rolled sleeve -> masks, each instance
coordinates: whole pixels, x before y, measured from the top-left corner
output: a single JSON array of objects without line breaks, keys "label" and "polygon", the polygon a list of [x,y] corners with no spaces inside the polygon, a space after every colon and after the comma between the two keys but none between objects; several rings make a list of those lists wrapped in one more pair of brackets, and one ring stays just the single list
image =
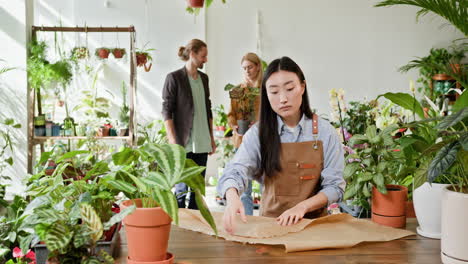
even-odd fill
[{"label": "rolled sleeve", "polygon": [[337,135],[331,125],[327,124],[328,125],[323,126],[325,131],[328,135],[328,139],[324,140],[324,167],[321,173],[321,180],[322,178],[321,188],[320,192],[324,193],[328,199],[328,204],[329,204],[341,201],[346,185],[343,177],[344,163],[344,153],[342,145]]},{"label": "rolled sleeve", "polygon": [[163,104],[162,105],[162,115],[164,119],[165,120],[169,120],[173,119],[173,114],[176,107],[176,97],[177,99],[176,90],[176,83],[173,74],[167,74],[162,93]]},{"label": "rolled sleeve", "polygon": [[224,198],[226,191],[230,188],[234,188],[238,190],[239,195],[243,193],[248,184],[248,180],[258,173],[260,166],[260,151],[258,137],[258,129],[257,125],[253,125],[245,135],[242,143],[231,161],[226,166],[218,183],[217,190],[219,195]]}]

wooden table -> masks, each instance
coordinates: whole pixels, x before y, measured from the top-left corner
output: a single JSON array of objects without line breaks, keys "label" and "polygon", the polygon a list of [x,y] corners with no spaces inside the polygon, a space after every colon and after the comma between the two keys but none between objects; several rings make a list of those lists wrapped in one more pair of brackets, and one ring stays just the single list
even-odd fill
[{"label": "wooden table", "polygon": [[[251,263],[255,264],[266,263],[270,264],[281,263],[354,263],[420,263],[424,264],[435,263],[442,263],[440,257],[440,240],[429,239],[418,235],[411,236],[397,240],[386,242],[363,243],[351,248],[341,249],[331,249],[289,253],[285,253],[283,246],[253,245],[237,243],[195,232],[186,230],[173,226],[171,232],[169,247],[169,251],[175,255],[175,262],[180,264],[197,263],[209,264],[213,263],[234,264]],[[118,263],[124,263],[127,255],[125,237],[123,237],[120,255]],[[417,224],[416,218],[407,218],[407,230],[415,231]]]}]

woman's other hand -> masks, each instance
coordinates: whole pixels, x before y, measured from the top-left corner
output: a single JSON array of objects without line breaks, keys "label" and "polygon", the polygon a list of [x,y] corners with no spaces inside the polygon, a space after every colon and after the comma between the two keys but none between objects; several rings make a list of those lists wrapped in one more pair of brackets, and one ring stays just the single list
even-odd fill
[{"label": "woman's other hand", "polygon": [[278,217],[276,219],[277,223],[282,226],[291,225],[298,223],[304,216],[306,212],[306,207],[300,203],[295,206],[294,207],[289,209],[284,212]]},{"label": "woman's other hand", "polygon": [[244,207],[242,203],[238,194],[237,189],[233,188],[229,188],[226,193],[226,202],[227,202],[223,217],[223,224],[225,231],[230,234],[234,234],[235,224],[236,215],[240,215],[241,220],[245,223],[247,223],[247,219],[245,213]]}]

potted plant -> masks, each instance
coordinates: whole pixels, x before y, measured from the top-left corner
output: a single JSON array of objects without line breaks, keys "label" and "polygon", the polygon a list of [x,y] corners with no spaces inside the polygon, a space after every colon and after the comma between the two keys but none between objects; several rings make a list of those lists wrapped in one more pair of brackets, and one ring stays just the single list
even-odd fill
[{"label": "potted plant", "polygon": [[119,59],[123,57],[126,53],[126,50],[123,48],[114,48],[112,49],[112,53],[114,57],[114,58]]},{"label": "potted plant", "polygon": [[395,227],[404,227],[406,223],[406,218],[405,213],[406,209],[407,189],[406,187],[393,184],[399,182],[397,171],[402,159],[402,155],[398,146],[392,137],[392,133],[398,129],[397,125],[393,124],[378,132],[376,126],[373,125],[368,127],[365,135],[358,134],[353,136],[347,145],[355,147],[346,158],[347,162],[344,172],[344,177],[348,184],[343,199],[357,198],[360,202],[362,206],[369,208],[367,199],[372,198],[372,220],[377,223]]},{"label": "potted plant", "polygon": [[244,88],[239,85],[235,86],[231,84],[227,84],[224,89],[225,91],[229,91],[229,93],[231,100],[238,100],[238,109],[236,109],[237,114],[238,118],[241,117],[237,121],[237,133],[241,135],[245,134],[249,128],[251,124],[255,119],[255,104],[258,97],[260,93],[259,88],[254,87],[250,87]]},{"label": "potted plant", "polygon": [[157,119],[155,120],[144,125],[142,124],[138,124],[139,127],[138,132],[138,138],[137,145],[139,146],[143,145],[147,143],[162,144],[168,144],[167,133],[163,120]]},{"label": "potted plant", "polygon": [[[468,139],[468,106],[460,104],[459,106],[454,106],[454,110],[461,109],[456,112],[443,118],[436,128],[442,140],[433,145],[433,149],[439,150],[429,165],[427,177],[430,184],[438,177],[443,175],[451,181],[451,185],[445,187],[442,191],[442,207],[441,234],[441,255],[443,263],[454,263],[462,261],[468,261],[468,253],[465,248],[468,243],[468,225],[464,217],[468,217],[468,184],[468,146],[466,143]],[[465,100],[467,95],[464,93]]]},{"label": "potted plant", "polygon": [[205,193],[205,183],[200,173],[206,168],[197,165],[191,160],[187,160],[184,148],[179,145],[173,144],[157,145],[150,142],[135,149],[125,148],[112,156],[113,162],[118,169],[105,177],[109,185],[121,191],[128,197],[132,199],[122,203],[122,208],[135,204],[138,209],[124,219],[128,244],[128,263],[161,263],[174,257],[167,250],[171,221],[178,225],[178,209],[176,197],[171,190],[176,183],[185,182],[197,194],[196,201],[202,215],[217,234],[215,222],[202,197]]},{"label": "potted plant", "polygon": [[[186,11],[191,14],[198,15],[202,7],[203,8],[204,6],[205,5],[207,9],[212,4],[213,0],[187,0],[187,4]],[[226,0],[221,0],[224,5],[226,2]],[[205,4],[206,2],[206,6]]]},{"label": "potted plant", "polygon": [[[150,56],[150,52],[156,50],[153,48],[146,48],[146,47],[149,42],[148,41],[141,49],[137,49],[136,52],[136,58],[137,66],[140,67],[144,67],[145,71],[148,72],[149,72],[152,66],[152,63],[151,63],[153,59],[151,55]],[[149,63],[149,65],[146,64]]]},{"label": "potted plant", "polygon": [[110,49],[105,47],[100,47],[102,48],[97,48],[95,52],[95,55],[101,59],[107,59],[110,53]]}]

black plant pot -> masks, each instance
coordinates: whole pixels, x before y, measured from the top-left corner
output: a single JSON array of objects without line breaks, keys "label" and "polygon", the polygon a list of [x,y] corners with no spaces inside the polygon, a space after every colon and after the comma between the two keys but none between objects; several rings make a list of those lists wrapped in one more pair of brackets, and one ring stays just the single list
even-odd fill
[{"label": "black plant pot", "polygon": [[243,135],[247,132],[248,128],[249,130],[250,120],[237,120],[238,130],[237,128],[237,133],[241,135]]}]

